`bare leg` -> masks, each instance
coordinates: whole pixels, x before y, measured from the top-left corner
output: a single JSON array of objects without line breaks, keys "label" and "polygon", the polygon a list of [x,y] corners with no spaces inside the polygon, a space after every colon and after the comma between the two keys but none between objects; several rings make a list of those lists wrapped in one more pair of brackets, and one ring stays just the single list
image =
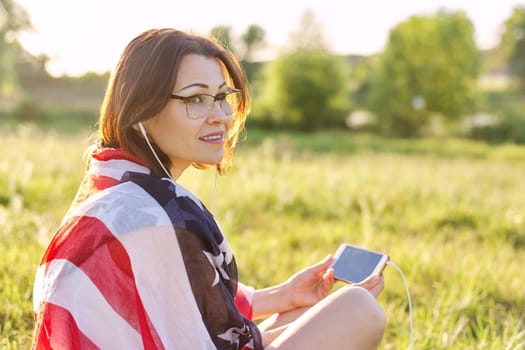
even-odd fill
[{"label": "bare leg", "polygon": [[[353,349],[358,350],[377,349],[383,336],[386,320],[384,312],[372,294],[363,288],[358,287],[344,286],[307,310],[299,309],[296,313],[292,312],[283,314],[281,318],[277,317],[261,324],[261,330],[265,331],[275,329],[277,336],[266,348],[267,350],[326,349],[334,350],[341,349]],[[292,321],[286,327],[286,321]]]},{"label": "bare leg", "polygon": [[293,322],[308,310],[309,310],[309,307],[304,307],[291,310],[286,312],[273,314],[258,325],[258,328],[262,331],[263,335],[263,341],[264,347],[270,343],[278,336]]},{"label": "bare leg", "polygon": [[259,329],[263,331],[281,327],[282,326],[288,325],[293,322],[309,309],[311,307],[304,307],[302,308],[294,309],[289,311],[277,314],[274,314],[266,319],[258,325]]}]

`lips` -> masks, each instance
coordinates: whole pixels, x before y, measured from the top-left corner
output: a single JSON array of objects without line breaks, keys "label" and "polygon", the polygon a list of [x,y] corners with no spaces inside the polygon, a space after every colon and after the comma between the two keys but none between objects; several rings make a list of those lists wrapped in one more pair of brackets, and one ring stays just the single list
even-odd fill
[{"label": "lips", "polygon": [[223,132],[214,132],[216,133],[211,133],[201,137],[199,137],[199,140],[206,142],[215,143],[221,143],[223,142],[224,134]]}]

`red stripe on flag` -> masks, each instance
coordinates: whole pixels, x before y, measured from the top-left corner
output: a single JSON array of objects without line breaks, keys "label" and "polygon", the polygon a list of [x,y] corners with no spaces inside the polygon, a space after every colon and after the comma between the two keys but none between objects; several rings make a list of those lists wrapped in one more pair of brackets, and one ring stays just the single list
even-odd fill
[{"label": "red stripe on flag", "polygon": [[109,148],[105,148],[96,151],[92,153],[92,157],[97,160],[104,161],[116,159],[127,160],[140,165],[145,166],[145,163],[139,158],[135,156],[129,152],[121,148],[115,148],[117,149]]},{"label": "red stripe on flag", "polygon": [[253,311],[252,307],[242,288],[237,288],[237,291],[234,300],[234,302],[239,312],[243,315],[250,320],[252,320],[252,311]]},{"label": "red stripe on flag", "polygon": [[72,207],[74,207],[78,205],[86,199],[96,193],[117,184],[119,180],[108,176],[100,175],[92,175],[85,177],[73,202]]},{"label": "red stripe on flag", "polygon": [[131,264],[126,249],[119,240],[114,237],[104,224],[99,219],[92,217],[73,217],[61,227],[50,244],[42,260],[42,264],[49,262],[54,259],[66,259],[75,265],[85,273],[96,286],[114,310],[134,328],[141,334],[145,349],[156,349],[163,348],[160,338],[148,316],[136,287]]},{"label": "red stripe on flag", "polygon": [[84,334],[79,329],[75,320],[69,311],[57,305],[50,303],[41,303],[36,321],[32,347],[33,350],[54,349],[98,349],[98,347]]},{"label": "red stripe on flag", "polygon": [[108,176],[100,175],[91,175],[90,177],[93,189],[100,191],[110,187],[118,183],[120,180]]}]

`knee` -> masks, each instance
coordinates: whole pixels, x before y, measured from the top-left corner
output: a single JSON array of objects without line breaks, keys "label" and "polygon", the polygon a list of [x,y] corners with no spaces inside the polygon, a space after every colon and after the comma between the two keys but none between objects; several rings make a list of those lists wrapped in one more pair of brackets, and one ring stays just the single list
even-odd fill
[{"label": "knee", "polygon": [[385,313],[381,306],[370,292],[363,288],[348,286],[340,289],[341,307],[345,309],[348,318],[352,318],[354,322],[357,320],[361,331],[365,332],[370,338],[376,338],[379,343],[383,336],[386,326],[387,321]]}]

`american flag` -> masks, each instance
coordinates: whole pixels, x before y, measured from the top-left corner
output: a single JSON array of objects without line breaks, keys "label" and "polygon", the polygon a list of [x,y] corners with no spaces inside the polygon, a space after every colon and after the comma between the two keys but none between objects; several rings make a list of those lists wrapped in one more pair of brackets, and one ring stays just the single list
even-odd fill
[{"label": "american flag", "polygon": [[37,271],[34,286],[35,330],[32,349],[262,349],[260,334],[251,319],[251,303],[252,289],[237,282],[237,271],[234,257],[228,244],[214,218],[194,195],[172,180],[151,175],[149,169],[134,156],[121,149],[102,149],[92,153],[89,168],[70,209],[47,247]]}]

